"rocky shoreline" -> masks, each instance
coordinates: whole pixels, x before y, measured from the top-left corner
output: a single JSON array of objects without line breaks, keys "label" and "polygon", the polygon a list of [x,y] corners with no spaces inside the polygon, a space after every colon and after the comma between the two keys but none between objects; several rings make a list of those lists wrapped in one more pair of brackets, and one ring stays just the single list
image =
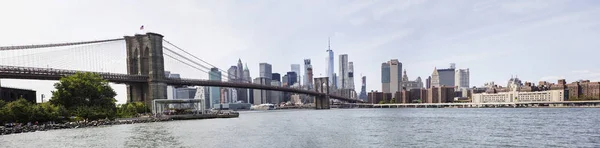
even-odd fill
[{"label": "rocky shoreline", "polygon": [[160,122],[169,121],[173,120],[169,118],[157,118],[149,117],[147,118],[137,118],[125,120],[108,120],[86,121],[71,122],[56,124],[30,125],[21,125],[9,127],[0,126],[0,135],[6,135],[20,133],[34,132],[39,131],[43,131],[61,129],[83,128],[86,127],[93,127],[109,125],[131,124],[140,123]]}]

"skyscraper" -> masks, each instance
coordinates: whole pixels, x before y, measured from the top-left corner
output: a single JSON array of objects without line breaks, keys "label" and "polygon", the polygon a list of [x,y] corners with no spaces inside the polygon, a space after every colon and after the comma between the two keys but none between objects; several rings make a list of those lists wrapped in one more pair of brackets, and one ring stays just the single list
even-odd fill
[{"label": "skyscraper", "polygon": [[[326,73],[328,78],[329,76],[329,84],[335,84],[335,83],[337,80],[334,76],[334,53],[331,49],[330,44],[330,40],[328,40],[328,50],[326,50],[327,54],[326,59]],[[335,85],[331,85],[333,86]]]},{"label": "skyscraper", "polygon": [[468,68],[466,69],[457,69],[455,75],[455,86],[458,88],[469,88],[470,82],[469,81],[470,73],[469,75],[469,70]]},{"label": "skyscraper", "polygon": [[[241,98],[242,100],[245,99],[244,102],[251,103],[253,100],[253,93],[252,89],[243,89],[242,93],[245,93],[245,95]],[[247,64],[245,64],[243,72],[243,83],[252,83],[252,78],[251,78],[249,70]]]},{"label": "skyscraper", "polygon": [[400,62],[396,59],[392,59],[386,63],[382,63],[382,89],[384,93],[392,93],[393,97],[395,97],[396,92],[400,91],[401,90],[402,82],[402,63]]},{"label": "skyscraper", "polygon": [[[221,96],[219,95],[221,94],[220,87],[210,87],[210,93],[209,91],[210,97],[210,108],[215,108],[214,104],[219,104]],[[218,68],[211,68],[210,72],[209,73],[209,80],[214,81],[221,81],[221,73]]]},{"label": "skyscraper", "polygon": [[282,86],[287,87],[291,86],[288,84],[288,78],[289,80],[287,73],[282,77]]},{"label": "skyscraper", "polygon": [[[207,109],[211,108],[210,90],[210,87],[203,87],[202,86],[203,90],[202,92],[204,93],[204,104],[205,104],[204,108]],[[198,95],[195,96],[198,97]]]},{"label": "skyscraper", "polygon": [[456,64],[452,63],[450,64],[450,68],[446,69],[440,69],[434,68],[434,72],[432,73],[431,86],[439,87],[442,86],[455,86],[455,65]]},{"label": "skyscraper", "polygon": [[244,74],[244,69],[241,59],[238,59],[236,77],[236,82],[243,82]]},{"label": "skyscraper", "polygon": [[231,66],[227,71],[228,77],[228,81],[231,82],[236,82],[237,80],[238,72],[237,74],[238,70],[237,66]]},{"label": "skyscraper", "polygon": [[344,89],[348,88],[348,83],[347,85],[348,77],[348,55],[346,54],[342,54],[340,55],[339,56],[339,72],[337,73],[338,75],[338,89]]},{"label": "skyscraper", "polygon": [[271,64],[265,63],[260,63],[259,66],[260,74],[259,72],[259,77],[270,78],[271,78],[272,74],[272,68]]},{"label": "skyscraper", "polygon": [[[233,102],[237,102],[240,101],[245,102],[248,100],[247,95],[248,97],[247,93],[248,89],[242,88],[235,88],[235,91],[232,91],[237,94],[232,95],[232,97],[235,96]],[[240,83],[246,83],[244,79],[245,75],[244,71],[244,67],[242,63],[241,59],[238,59],[237,67],[237,71],[236,80],[235,82]]]},{"label": "skyscraper", "polygon": [[[269,93],[270,100],[267,100],[268,103],[276,104],[280,103],[283,99],[282,100],[283,96],[283,92],[279,91],[269,91],[270,95]],[[273,80],[272,82],[271,80],[271,86],[282,86],[282,82]]]},{"label": "skyscraper", "polygon": [[271,80],[274,81],[282,82],[281,79],[281,75],[278,73],[272,73],[272,75]]},{"label": "skyscraper", "polygon": [[291,64],[291,71],[295,72],[297,76],[296,78],[297,78],[296,82],[299,84],[301,84],[300,81],[301,83],[301,78],[300,76],[301,72],[300,68],[300,64]]},{"label": "skyscraper", "polygon": [[[254,99],[252,103],[255,105],[264,104],[264,103],[268,103],[270,99],[270,91],[257,89],[254,89],[253,92],[253,99]],[[256,77],[253,82],[254,84],[269,85],[271,84],[271,80],[270,78],[262,77]]]},{"label": "skyscraper", "polygon": [[[175,87],[173,86],[167,86],[167,99],[176,99],[176,95],[177,91]],[[169,71],[165,71],[165,77],[168,78],[173,78],[177,79],[181,77],[180,76],[179,74],[172,73]]]},{"label": "skyscraper", "polygon": [[382,92],[386,93],[390,93],[390,65],[387,63],[382,63],[381,70],[381,78],[382,88]]},{"label": "skyscraper", "polygon": [[359,97],[359,99],[366,101],[367,101],[366,85],[366,76],[362,76],[362,82],[361,91]]},{"label": "skyscraper", "polygon": [[310,59],[304,59],[304,66],[305,70],[304,79],[304,83],[303,83],[306,87],[304,88],[311,89],[312,89],[313,81],[313,72],[312,68],[311,61]]},{"label": "skyscraper", "polygon": [[353,62],[349,62],[348,65],[348,79],[347,81],[348,89],[355,89],[354,82],[354,73]]},{"label": "skyscraper", "polygon": [[[225,99],[225,103],[231,103],[239,101],[237,100],[241,100],[243,101],[247,100],[246,95],[246,89],[238,88],[227,88],[228,90],[224,92],[228,94],[225,96],[221,96]],[[228,80],[229,82],[242,83],[243,77],[243,70],[239,69],[241,68],[237,66],[232,66],[227,70],[228,76]],[[236,64],[241,66],[241,60]]]},{"label": "skyscraper", "polygon": [[331,86],[333,88],[335,89],[330,89],[330,91],[338,88],[338,84],[336,83],[339,81],[335,81],[339,78],[338,77],[336,73],[333,73],[333,75],[332,79],[333,79],[335,80],[331,82],[333,82]]},{"label": "skyscraper", "polygon": [[243,69],[244,73],[243,71],[243,77],[244,83],[252,83],[252,79],[251,79],[249,70],[247,64],[245,64],[244,71]]},{"label": "skyscraper", "polygon": [[426,88],[430,88],[431,86],[431,78],[433,77],[429,76],[426,80]]},{"label": "skyscraper", "polygon": [[289,86],[291,86],[297,83],[297,74],[295,72],[291,71],[286,73],[287,79],[288,80],[286,80]]}]

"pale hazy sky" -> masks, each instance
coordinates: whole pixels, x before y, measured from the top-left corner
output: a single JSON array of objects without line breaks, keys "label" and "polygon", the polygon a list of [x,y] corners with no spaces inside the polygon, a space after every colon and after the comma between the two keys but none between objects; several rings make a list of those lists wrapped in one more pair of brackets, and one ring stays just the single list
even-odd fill
[{"label": "pale hazy sky", "polygon": [[[356,88],[360,92],[360,75],[367,76],[367,90],[381,90],[380,75],[381,62],[399,58],[412,81],[419,75],[423,80],[432,73],[434,67],[445,68],[452,62],[459,68],[470,68],[472,85],[480,86],[486,82],[492,81],[504,85],[511,75],[518,75],[522,80],[536,82],[542,80],[555,81],[559,78],[566,78],[568,82],[580,79],[600,80],[600,64],[597,60],[600,53],[600,1],[592,0],[569,1],[565,0],[353,0],[282,0],[260,1],[242,0],[236,1],[220,0],[206,1],[190,0],[168,1],[156,0],[134,1],[112,0],[76,1],[58,1],[0,0],[0,46],[93,40],[115,38],[138,33],[141,25],[145,25],[145,30],[162,34],[170,41],[222,69],[227,69],[241,58],[250,68],[252,77],[258,76],[258,62],[267,62],[273,64],[273,72],[283,73],[290,70],[290,64],[303,64],[304,57],[312,59],[315,75],[324,74],[327,38],[331,37],[337,73],[338,54],[349,54],[349,61],[354,61]],[[2,80],[4,86],[35,89],[41,94],[49,95],[53,82]],[[170,69],[188,78],[206,78],[206,74],[196,73],[180,68]],[[125,101],[125,87],[119,84],[116,88],[120,104]],[[118,48],[106,52],[120,52]]]}]

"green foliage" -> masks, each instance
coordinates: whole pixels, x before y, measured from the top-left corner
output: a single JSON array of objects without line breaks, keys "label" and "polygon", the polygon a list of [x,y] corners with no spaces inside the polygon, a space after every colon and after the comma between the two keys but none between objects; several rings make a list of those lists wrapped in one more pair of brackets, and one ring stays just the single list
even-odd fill
[{"label": "green foliage", "polygon": [[58,83],[54,84],[56,90],[51,92],[53,95],[50,101],[53,104],[63,106],[73,115],[92,120],[97,119],[110,118],[114,118],[116,108],[115,104],[116,100],[113,98],[116,96],[116,92],[108,85],[108,81],[104,80],[100,75],[92,73],[76,73],[76,74],[66,77],[61,78]]},{"label": "green foliage", "polygon": [[392,98],[389,103],[392,103],[390,104],[396,103],[396,99],[394,98]]},{"label": "green foliage", "polygon": [[119,105],[117,108],[117,117],[124,118],[128,118],[136,116],[138,114],[142,113],[146,113],[150,110],[149,109],[144,103],[140,102],[133,102],[135,103],[130,103]]},{"label": "green foliage", "polygon": [[[35,122],[58,121],[67,119],[72,115],[78,116],[75,119],[84,119],[93,120],[109,118],[114,118],[116,114],[115,98],[116,94],[113,89],[109,86],[107,81],[103,80],[99,75],[91,73],[78,73],[68,77],[61,78],[59,82],[54,85],[56,90],[52,92],[53,96],[48,103],[33,104],[23,99],[19,99],[15,101],[7,103],[0,100],[0,123],[13,122],[18,122],[22,123],[31,122]],[[131,103],[130,112],[137,113],[146,111],[147,107],[142,103]]]},{"label": "green foliage", "polygon": [[59,117],[61,114],[61,108],[64,109],[64,107],[58,106],[53,105],[49,103],[45,103],[35,104],[31,103],[26,100],[21,98],[15,101],[8,103],[4,105],[0,104],[1,108],[0,109],[0,123],[13,122],[25,123],[28,122],[35,122],[60,121]]},{"label": "green foliage", "polygon": [[416,100],[413,100],[412,103],[422,103],[422,100],[420,99]]},{"label": "green foliage", "polygon": [[18,99],[18,100],[11,102],[6,105],[4,110],[6,111],[9,120],[17,122],[26,122],[30,121],[32,114],[33,105],[31,103],[24,99]]},{"label": "green foliage", "polygon": [[380,104],[386,104],[386,102],[387,101],[383,100],[378,103]]},{"label": "green foliage", "polygon": [[0,100],[0,123],[2,123],[6,121],[8,121],[8,116],[7,112],[6,112],[4,107],[6,104],[7,103],[2,100]]},{"label": "green foliage", "polygon": [[3,108],[6,104],[6,102],[0,99],[0,108]]}]

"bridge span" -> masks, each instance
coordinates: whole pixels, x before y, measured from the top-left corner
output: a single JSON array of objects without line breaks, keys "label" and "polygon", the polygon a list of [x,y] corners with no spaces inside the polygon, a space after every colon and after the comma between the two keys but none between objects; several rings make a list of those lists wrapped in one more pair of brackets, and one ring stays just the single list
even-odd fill
[{"label": "bridge span", "polygon": [[[17,79],[52,80],[58,80],[63,77],[75,74],[79,72],[89,72],[98,74],[103,78],[110,82],[127,85],[127,97],[128,102],[142,101],[151,106],[152,100],[167,98],[167,86],[209,86],[239,88],[256,89],[296,93],[310,95],[315,97],[315,105],[317,109],[329,109],[330,98],[353,103],[364,103],[364,101],[347,97],[330,94],[328,89],[323,89],[329,87],[329,83],[321,83],[324,82],[316,77],[314,86],[319,86],[313,90],[308,90],[286,87],[273,86],[269,85],[237,82],[227,82],[197,79],[182,79],[167,78],[165,75],[165,65],[163,56],[169,57],[200,71],[207,72],[195,66],[211,69],[210,67],[202,65],[180,54],[176,53],[172,50],[163,46],[163,41],[173,46],[186,53],[189,53],[165,40],[162,35],[155,33],[148,33],[114,39],[65,43],[59,43],[35,45],[12,46],[0,47],[0,51],[5,51],[28,50],[40,48],[49,48],[67,46],[104,43],[125,40],[125,46],[127,74],[104,72],[71,70],[67,69],[44,68],[23,66],[5,65],[0,65],[0,78]],[[194,58],[203,61],[195,56],[190,54]],[[169,53],[163,53],[163,49]],[[217,68],[210,64],[211,68]],[[179,59],[173,56],[179,56]]]}]

